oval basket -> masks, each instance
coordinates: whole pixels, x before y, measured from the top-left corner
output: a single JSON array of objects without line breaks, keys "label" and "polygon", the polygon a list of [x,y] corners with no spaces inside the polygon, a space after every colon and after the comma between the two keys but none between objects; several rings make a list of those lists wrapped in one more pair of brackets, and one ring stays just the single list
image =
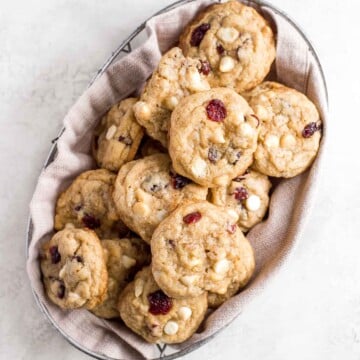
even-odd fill
[{"label": "oval basket", "polygon": [[[310,76],[316,77],[317,88],[309,85],[307,80],[303,88],[299,90],[307,94],[318,105],[323,121],[327,118],[328,99],[326,82],[320,62],[312,45],[301,29],[284,13],[266,1],[241,1],[246,4],[265,11],[265,16],[270,12],[278,21],[277,26],[281,23],[290,28],[302,43],[302,47],[309,55],[313,72]],[[137,28],[127,39],[123,41],[107,60],[90,82],[89,87],[105,73],[115,62],[133,51],[133,49],[141,43],[143,35],[149,21],[153,20],[155,16],[165,14],[183,5],[197,2],[194,0],[182,0],[174,3],[155,14]],[[305,213],[303,209],[293,211],[292,220],[298,216],[296,228],[290,227],[285,230],[293,232],[289,235],[293,241],[285,245],[274,257],[274,261],[265,266],[271,266],[271,271],[259,277],[258,283],[250,296],[255,296],[259,290],[269,283],[269,279],[280,269],[288,258],[295,243],[299,238],[309,216],[309,211]],[[224,325],[204,338],[179,348],[165,345],[153,345],[155,356],[148,357],[154,359],[175,359],[200,347],[210,340],[222,329],[231,323],[239,315],[238,311],[229,315]],[[41,311],[55,328],[75,347],[81,351],[97,359],[119,360],[119,358],[110,357],[102,353],[94,351],[72,337],[60,326],[49,310],[47,306],[38,294],[36,289],[32,286],[34,297]],[[64,126],[58,136],[52,141],[52,145],[44,165],[43,172],[52,164],[58,153],[58,142],[65,131]],[[26,239],[26,256],[28,263],[30,255],[29,250],[35,232],[31,213],[28,220]],[[317,159],[312,168],[305,176],[311,176],[313,182],[317,183],[320,170],[320,159]],[[305,189],[301,190],[305,193],[307,204],[311,205],[316,190],[309,190],[306,184]],[[262,232],[257,228],[254,233],[250,235],[250,240]],[[290,76],[288,79],[282,79],[288,86],[293,86]],[[325,136],[323,138],[319,156],[323,153]],[[299,180],[294,180],[295,187],[298,181],[308,181],[304,177]],[[321,95],[317,96],[316,91],[321,91]],[[256,261],[262,263],[262,259]],[[221,307],[218,311],[223,311]]]}]

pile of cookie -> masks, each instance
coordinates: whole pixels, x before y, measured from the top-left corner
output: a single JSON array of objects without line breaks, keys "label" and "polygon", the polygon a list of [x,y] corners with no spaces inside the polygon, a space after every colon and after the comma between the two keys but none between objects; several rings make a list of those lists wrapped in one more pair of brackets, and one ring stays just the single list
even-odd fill
[{"label": "pile of cookie", "polygon": [[200,13],[184,30],[177,46],[164,54],[138,99],[128,98],[115,105],[101,120],[94,133],[93,154],[99,168],[84,172],[57,199],[54,226],[57,232],[41,250],[41,266],[46,293],[52,302],[64,309],[87,309],[97,316],[108,319],[121,319],[129,328],[149,342],[179,343],[186,340],[197,330],[209,308],[216,308],[240,291],[250,280],[255,269],[254,250],[244,234],[263,219],[267,212],[272,178],[287,178],[295,176],[309,168],[317,153],[321,136],[321,123],[317,109],[306,96],[279,83],[264,81],[275,58],[275,37],[267,21],[254,9],[235,1],[212,5]]}]

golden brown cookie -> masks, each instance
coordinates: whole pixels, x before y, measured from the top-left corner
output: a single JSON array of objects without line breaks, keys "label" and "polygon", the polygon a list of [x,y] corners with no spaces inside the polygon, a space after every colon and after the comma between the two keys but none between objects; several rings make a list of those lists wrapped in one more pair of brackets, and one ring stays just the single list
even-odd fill
[{"label": "golden brown cookie", "polygon": [[140,100],[135,104],[134,109],[136,119],[146,130],[149,136],[161,142],[165,148],[168,144],[168,131],[171,113],[181,99],[188,94],[211,89],[206,79],[208,76],[198,70],[201,69],[201,62],[198,60],[184,57],[180,48],[175,47],[168,51],[161,59],[159,65],[146,85],[140,97]]},{"label": "golden brown cookie", "polygon": [[269,72],[271,65],[275,58],[275,42],[273,33],[268,23],[254,8],[244,5],[237,1],[230,1],[222,4],[215,4],[207,8],[196,17],[185,29],[180,38],[180,44],[185,56],[196,58],[208,63],[210,68],[208,80],[212,87],[224,86],[233,88],[238,92],[250,89],[262,82]]},{"label": "golden brown cookie", "polygon": [[211,202],[216,205],[225,207],[230,210],[233,210],[238,218],[239,218],[237,223],[241,230],[245,232],[261,221],[266,213],[269,203],[269,192],[271,187],[271,183],[266,175],[261,174],[253,170],[248,169],[244,174],[234,178],[228,186],[224,187],[219,187],[211,189],[212,198]]},{"label": "golden brown cookie", "polygon": [[164,292],[169,296],[180,298],[190,296],[197,296],[207,291],[222,295],[226,294],[231,284],[236,283],[244,286],[250,278],[254,268],[254,256],[250,244],[236,224],[236,219],[231,212],[227,212],[225,208],[218,207],[205,201],[181,205],[166,218],[156,229],[151,240],[152,262],[152,270],[155,280]]},{"label": "golden brown cookie", "polygon": [[108,282],[106,296],[103,302],[91,310],[97,316],[109,319],[112,318],[119,317],[118,306],[118,299],[120,294],[128,283],[132,280],[134,275],[144,266],[149,264],[151,259],[151,254],[149,248],[144,241],[138,238],[124,238],[122,239],[101,240],[101,244],[104,250],[104,254],[108,273]]},{"label": "golden brown cookie", "polygon": [[127,226],[140,235],[142,239],[149,242],[153,232],[160,222],[185,199],[195,199],[202,200],[206,199],[208,190],[173,172],[171,166],[171,160],[167,154],[155,154],[144,158],[133,161],[124,165],[120,170],[115,183],[115,188],[113,196],[116,207],[119,214]]},{"label": "golden brown cookie", "polygon": [[93,154],[98,166],[116,172],[123,164],[132,160],[135,156],[144,133],[143,128],[136,122],[133,111],[133,106],[137,100],[136,98],[128,98],[113,106],[109,111],[102,119],[98,127],[95,129],[93,145]]},{"label": "golden brown cookie", "polygon": [[108,276],[102,247],[97,236],[93,231],[86,229],[73,229],[65,229],[55,234],[50,241],[43,245],[41,255],[41,266],[46,292],[52,302],[64,309],[70,309],[81,308],[92,309],[104,299],[106,292]]},{"label": "golden brown cookie", "polygon": [[225,186],[236,176],[243,173],[253,163],[253,154],[256,148],[258,133],[258,121],[253,115],[253,111],[245,100],[232,89],[224,88],[216,88],[209,91],[191,95],[181,100],[178,107],[172,112],[171,121],[169,152],[174,168],[178,173],[191,179],[198,184],[209,187]]},{"label": "golden brown cookie", "polygon": [[205,315],[207,308],[207,294],[205,293],[199,296],[180,299],[174,299],[167,296],[158,286],[154,280],[149,266],[137,274],[134,281],[127,286],[120,296],[119,305],[120,316],[128,327],[147,341],[151,343],[159,342],[168,343],[179,343],[186,340],[197,330]]},{"label": "golden brown cookie", "polygon": [[322,124],[317,110],[315,106],[304,94],[280,84],[272,82],[265,82],[244,95],[248,100],[254,111],[260,121],[258,144],[254,157],[254,168],[260,172],[269,176],[286,178],[293,177],[308,169],[316,156],[319,146],[321,135],[321,130]]}]

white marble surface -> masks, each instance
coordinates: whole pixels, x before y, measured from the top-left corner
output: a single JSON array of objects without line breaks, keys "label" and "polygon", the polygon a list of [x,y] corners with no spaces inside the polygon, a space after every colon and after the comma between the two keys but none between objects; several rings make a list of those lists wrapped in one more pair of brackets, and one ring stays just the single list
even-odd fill
[{"label": "white marble surface", "polygon": [[[272,2],[287,12],[303,27],[316,46],[328,79],[332,116],[329,126],[330,139],[322,182],[312,218],[290,264],[247,310],[242,316],[208,345],[184,357],[188,359],[232,359],[263,360],[337,359],[360,360],[360,231],[358,226],[360,213],[360,178],[359,143],[360,123],[358,109],[360,103],[359,82],[360,57],[359,46],[360,23],[358,18],[359,2],[354,0],[304,0],[300,1],[274,0]],[[30,198],[51,141],[60,129],[62,119],[69,107],[87,86],[88,81],[111,52],[141,20],[172,1],[166,0],[74,0],[0,0],[0,163],[2,167],[0,193],[0,359],[87,359],[88,357],[69,345],[49,324],[37,308],[32,297],[24,268],[25,258],[24,236]]]}]

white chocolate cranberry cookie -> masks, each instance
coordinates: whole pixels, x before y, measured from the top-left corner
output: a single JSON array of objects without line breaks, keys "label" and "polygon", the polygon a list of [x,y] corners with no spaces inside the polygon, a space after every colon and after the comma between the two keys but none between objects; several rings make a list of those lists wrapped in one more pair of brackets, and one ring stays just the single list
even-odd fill
[{"label": "white chocolate cranberry cookie", "polygon": [[78,176],[68,188],[59,196],[56,206],[54,228],[59,231],[69,224],[80,228],[85,227],[94,230],[101,238],[109,236],[113,237],[114,232],[117,238],[127,232],[122,222],[119,218],[114,205],[112,198],[113,187],[116,175],[105,169],[87,171]]},{"label": "white chocolate cranberry cookie", "polygon": [[260,172],[269,176],[290,178],[295,176],[308,169],[316,156],[319,146],[321,135],[321,130],[322,124],[317,110],[315,106],[304,94],[280,84],[272,82],[265,82],[246,94],[245,95],[260,121],[258,145],[255,155],[254,164],[254,168]]},{"label": "white chocolate cranberry cookie", "polygon": [[149,248],[144,241],[138,238],[124,238],[122,239],[101,240],[101,244],[103,248],[108,274],[108,282],[106,296],[104,301],[91,310],[96,315],[100,317],[109,319],[112,318],[119,317],[118,304],[118,299],[120,294],[128,283],[132,280],[134,275],[144,266],[149,264],[151,259],[151,254]]},{"label": "white chocolate cranberry cookie", "polygon": [[233,210],[239,218],[237,223],[241,230],[245,232],[261,221],[265,215],[269,204],[269,192],[271,187],[271,183],[266,175],[261,174],[253,170],[248,169],[244,174],[233,179],[229,185],[225,187],[219,187],[211,189],[212,195],[212,202],[216,205],[225,207],[230,210]]},{"label": "white chocolate cranberry cookie", "polygon": [[[152,270],[155,280],[163,291],[169,296],[180,298],[190,296],[197,296],[207,291],[222,295],[226,294],[231,284],[236,283],[246,284],[254,269],[254,258],[250,244],[236,224],[237,219],[231,212],[227,212],[225,208],[218,207],[205,201],[181,205],[164,220],[156,229],[151,240],[152,262]],[[245,257],[244,253],[244,247],[248,248]]]},{"label": "white chocolate cranberry cookie", "polygon": [[166,343],[179,343],[188,339],[197,329],[201,323],[205,315],[207,308],[207,293],[195,297],[179,299],[174,299],[167,296],[158,286],[154,280],[149,266],[137,274],[134,281],[128,285],[122,293],[119,300],[119,309],[121,317],[128,327],[147,341],[151,343],[161,342]]},{"label": "white chocolate cranberry cookie", "polygon": [[258,120],[254,116],[252,110],[246,101],[232,89],[224,88],[216,88],[209,91],[191,95],[181,100],[178,107],[173,111],[171,119],[169,153],[172,160],[175,171],[201,185],[209,187],[225,186],[236,176],[243,173],[253,163],[253,154],[257,146],[258,128]]},{"label": "white chocolate cranberry cookie", "polygon": [[166,154],[155,154],[144,158],[127,163],[120,170],[115,183],[115,189],[113,195],[115,205],[119,214],[127,226],[140,235],[142,239],[149,242],[153,232],[159,223],[185,199],[206,200],[208,189],[193,183],[188,179],[181,176],[172,171],[170,157]]},{"label": "white chocolate cranberry cookie", "polygon": [[237,1],[230,1],[222,4],[215,4],[207,8],[196,17],[186,28],[180,38],[180,44],[185,56],[196,58],[208,63],[210,68],[208,79],[212,87],[224,86],[233,88],[238,92],[250,89],[262,82],[269,72],[271,65],[275,58],[275,44],[273,32],[267,22],[255,9],[244,5]]},{"label": "white chocolate cranberry cookie", "polygon": [[180,48],[174,47],[162,57],[157,68],[147,83],[139,100],[134,107],[135,116],[137,120],[146,130],[149,136],[161,142],[164,147],[167,147],[168,141],[168,131],[171,113],[181,99],[188,94],[211,89],[206,79],[208,74],[202,70],[202,64],[200,60],[193,59],[184,57]]},{"label": "white chocolate cranberry cookie", "polygon": [[70,309],[81,308],[92,309],[104,299],[106,292],[108,276],[102,247],[97,236],[93,231],[86,229],[76,229],[65,229],[55,234],[50,241],[43,245],[41,255],[41,266],[46,292],[51,301],[63,309]]},{"label": "white chocolate cranberry cookie", "polygon": [[136,122],[133,111],[133,106],[137,100],[136,98],[128,98],[113,106],[109,111],[102,119],[98,127],[95,129],[93,145],[93,154],[95,159],[100,167],[113,171],[118,171],[121,166],[125,163],[132,160],[135,156],[144,133],[143,128]]}]

